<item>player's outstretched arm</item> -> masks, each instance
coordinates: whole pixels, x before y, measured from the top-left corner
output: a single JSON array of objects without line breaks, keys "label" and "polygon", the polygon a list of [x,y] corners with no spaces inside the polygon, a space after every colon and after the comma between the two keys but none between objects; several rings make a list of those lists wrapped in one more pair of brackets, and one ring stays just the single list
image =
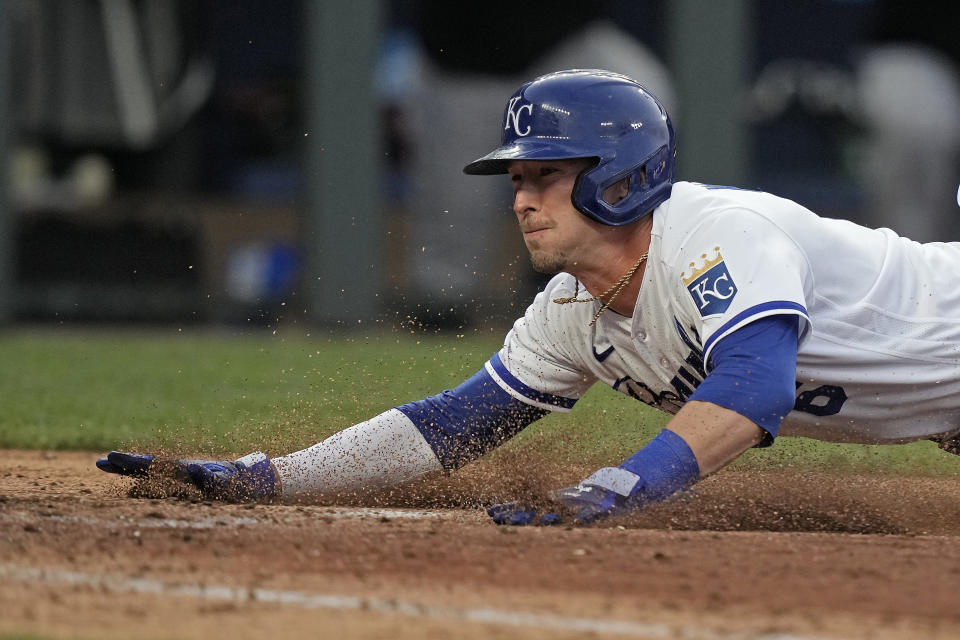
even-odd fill
[{"label": "player's outstretched arm", "polygon": [[308,448],[268,460],[264,454],[252,454],[234,461],[159,460],[149,455],[112,452],[96,464],[102,470],[138,478],[156,474],[181,480],[196,485],[208,498],[228,500],[274,500],[293,501],[347,493],[361,493],[403,483],[429,473],[456,468],[482,455],[548,412],[513,398],[486,371],[482,370],[454,389],[389,410],[366,421],[343,430]]},{"label": "player's outstretched arm", "polygon": [[689,402],[671,421],[668,427],[642,449],[618,466],[602,468],[578,484],[551,492],[547,506],[538,509],[517,502],[495,505],[487,511],[497,524],[527,525],[546,525],[562,523],[589,524],[601,519],[626,513],[666,499],[689,488],[700,479],[714,472],[763,439],[765,432],[750,420],[730,410],[705,402]]},{"label": "player's outstretched arm", "polygon": [[442,468],[437,457],[422,435],[405,416],[394,408],[371,419],[345,429],[306,449],[270,459],[263,453],[253,453],[234,461],[195,460],[160,458],[150,455],[114,451],[97,461],[97,467],[106,472],[137,478],[166,478],[196,486],[205,498],[230,502],[269,501],[289,501],[348,492],[359,492],[397,484]]}]

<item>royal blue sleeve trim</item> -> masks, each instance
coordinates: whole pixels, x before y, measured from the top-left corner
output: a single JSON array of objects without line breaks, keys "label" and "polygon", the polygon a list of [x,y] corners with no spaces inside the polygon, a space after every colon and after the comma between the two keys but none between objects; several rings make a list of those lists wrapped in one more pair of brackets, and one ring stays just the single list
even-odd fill
[{"label": "royal blue sleeve trim", "polygon": [[713,359],[710,352],[715,342],[726,334],[731,328],[736,326],[752,316],[767,313],[773,311],[795,311],[800,313],[804,318],[808,318],[808,313],[804,306],[791,301],[769,301],[747,309],[739,313],[723,325],[706,340],[703,351],[709,369]]},{"label": "royal blue sleeve trim", "polygon": [[548,410],[531,405],[515,398],[500,386],[484,368],[456,388],[397,408],[412,421],[436,454],[445,470],[457,468],[475,459],[509,439],[534,421],[548,414]]},{"label": "royal blue sleeve trim", "polygon": [[578,400],[539,391],[528,386],[511,374],[500,358],[498,353],[488,360],[498,377],[508,386],[518,394],[536,403],[570,410]]},{"label": "royal blue sleeve trim", "polygon": [[777,434],[780,424],[795,404],[796,370],[799,330],[799,317],[791,314],[782,314],[758,319],[730,334],[716,344],[711,360],[713,368],[689,399],[710,402],[734,411],[750,419],[770,435],[761,445],[769,445]]}]

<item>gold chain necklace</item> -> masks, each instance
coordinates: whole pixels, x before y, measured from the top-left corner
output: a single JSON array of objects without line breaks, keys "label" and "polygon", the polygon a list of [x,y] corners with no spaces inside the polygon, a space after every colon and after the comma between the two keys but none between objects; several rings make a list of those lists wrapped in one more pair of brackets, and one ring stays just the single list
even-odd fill
[{"label": "gold chain necklace", "polygon": [[629,282],[635,273],[646,260],[649,254],[646,251],[631,268],[616,282],[607,290],[598,296],[580,299],[577,297],[579,292],[579,280],[575,280],[575,291],[572,297],[552,299],[556,304],[582,303],[600,301],[607,299],[587,326],[593,326],[602,314],[606,311]]}]

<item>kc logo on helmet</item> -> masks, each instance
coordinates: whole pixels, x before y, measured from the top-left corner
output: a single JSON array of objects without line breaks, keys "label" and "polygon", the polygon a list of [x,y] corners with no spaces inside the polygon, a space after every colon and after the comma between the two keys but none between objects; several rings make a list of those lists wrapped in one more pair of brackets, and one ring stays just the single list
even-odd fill
[{"label": "kc logo on helmet", "polygon": [[507,106],[504,129],[507,130],[512,127],[517,135],[521,137],[529,135],[531,131],[531,127],[528,123],[525,129],[521,131],[520,118],[525,110],[527,116],[532,116],[533,110],[533,104],[529,103],[518,107],[517,102],[522,99],[519,95],[511,98]]},{"label": "kc logo on helmet", "polygon": [[701,255],[701,259],[706,261],[702,266],[696,268],[696,263],[691,262],[689,266],[694,269],[688,277],[685,271],[681,276],[701,316],[704,317],[721,314],[727,310],[738,290],[726,267],[719,247],[714,247],[715,256],[709,260],[707,254]]}]

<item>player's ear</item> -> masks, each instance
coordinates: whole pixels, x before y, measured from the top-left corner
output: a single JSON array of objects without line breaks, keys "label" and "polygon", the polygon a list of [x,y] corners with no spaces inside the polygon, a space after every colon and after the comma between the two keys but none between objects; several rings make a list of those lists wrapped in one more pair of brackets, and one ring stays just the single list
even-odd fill
[{"label": "player's ear", "polygon": [[607,204],[614,205],[626,197],[629,192],[630,180],[630,175],[603,190],[603,199]]}]

